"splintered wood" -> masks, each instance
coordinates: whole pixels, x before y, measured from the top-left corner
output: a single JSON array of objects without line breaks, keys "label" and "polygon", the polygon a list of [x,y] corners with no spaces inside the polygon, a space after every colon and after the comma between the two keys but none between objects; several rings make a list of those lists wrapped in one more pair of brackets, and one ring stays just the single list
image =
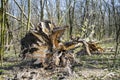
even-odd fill
[{"label": "splintered wood", "polygon": [[95,54],[102,54],[104,51],[105,50],[96,43],[94,42],[86,42],[87,45],[86,48],[84,48],[82,49],[75,54],[79,55],[83,55],[90,54],[90,55]]},{"label": "splintered wood", "polygon": [[74,57],[75,59],[73,52],[74,49],[79,47],[84,46],[84,49],[88,55],[91,55],[92,51],[99,51],[104,50],[100,47],[96,46],[96,44],[90,42],[86,42],[85,40],[76,39],[78,40],[73,39],[69,42],[62,42],[60,39],[61,37],[64,33],[67,27],[66,26],[62,27],[60,27],[54,26],[56,25],[48,20],[44,20],[46,21],[41,21],[39,25],[34,29],[29,31],[30,32],[26,34],[21,40],[21,52],[20,56],[24,59],[28,57],[30,57],[34,59],[36,59],[36,62],[35,60],[34,64],[41,63],[44,68],[48,68],[52,67],[53,68],[57,66],[61,66],[63,67],[67,65],[69,64],[67,63],[72,64],[74,61]]}]

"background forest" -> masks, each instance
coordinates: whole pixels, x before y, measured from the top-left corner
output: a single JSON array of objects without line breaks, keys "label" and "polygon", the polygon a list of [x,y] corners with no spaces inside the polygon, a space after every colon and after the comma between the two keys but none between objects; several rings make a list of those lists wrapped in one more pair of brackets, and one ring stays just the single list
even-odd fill
[{"label": "background forest", "polygon": [[119,66],[120,62],[120,61],[115,60],[120,58],[117,58],[120,53],[120,0],[0,0],[0,56],[1,66],[9,65],[4,62],[4,57],[8,57],[12,55],[15,55],[15,57],[19,57],[17,56],[20,52],[20,41],[30,29],[33,29],[42,20],[50,20],[54,22],[56,26],[61,26],[68,25],[69,27],[66,31],[63,37],[64,42],[65,41],[69,40],[71,36],[74,37],[79,37],[83,39],[94,41],[99,41],[103,42],[101,44],[103,48],[110,48],[114,49],[114,53],[112,53],[114,59],[112,61],[112,69],[113,67],[115,68]]}]

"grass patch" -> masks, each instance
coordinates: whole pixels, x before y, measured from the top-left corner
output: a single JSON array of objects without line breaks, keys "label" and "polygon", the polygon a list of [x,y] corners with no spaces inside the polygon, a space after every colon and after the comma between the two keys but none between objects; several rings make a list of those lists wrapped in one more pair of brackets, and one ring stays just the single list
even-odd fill
[{"label": "grass patch", "polygon": [[[116,62],[116,64],[115,64],[117,68],[120,68],[119,65],[120,67],[120,59],[118,56],[115,60],[114,58],[114,54],[113,56],[114,53],[108,53],[110,55],[103,55],[105,54],[97,55],[91,55],[93,56],[83,55],[78,57],[77,55],[77,59],[78,58],[80,63],[82,63],[84,67],[91,68],[100,68],[104,69],[105,68],[112,69],[114,65],[113,66],[114,62],[113,64],[114,59]],[[119,55],[120,55],[120,54],[119,53]]]}]

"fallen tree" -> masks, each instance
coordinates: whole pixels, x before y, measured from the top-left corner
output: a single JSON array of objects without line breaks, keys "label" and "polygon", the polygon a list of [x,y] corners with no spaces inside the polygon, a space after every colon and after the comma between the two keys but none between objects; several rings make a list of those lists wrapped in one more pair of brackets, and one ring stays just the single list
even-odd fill
[{"label": "fallen tree", "polygon": [[50,67],[52,68],[57,66],[61,66],[64,67],[68,65],[73,63],[74,61],[74,57],[75,59],[73,52],[74,49],[80,47],[80,46],[84,46],[84,51],[89,55],[91,55],[91,52],[94,51],[99,51],[99,49],[103,49],[102,48],[95,46],[97,45],[90,42],[86,42],[85,40],[77,39],[78,40],[74,39],[70,39],[72,40],[68,42],[62,42],[60,39],[66,29],[67,28],[68,28],[67,26],[61,27],[57,27],[51,22],[47,20],[44,21],[41,21],[39,25],[34,29],[29,31],[30,32],[26,34],[21,40],[21,52],[20,56],[24,59],[28,57],[30,57],[34,59],[38,59],[33,63],[35,64],[40,63],[42,64],[44,68],[50,68]]}]

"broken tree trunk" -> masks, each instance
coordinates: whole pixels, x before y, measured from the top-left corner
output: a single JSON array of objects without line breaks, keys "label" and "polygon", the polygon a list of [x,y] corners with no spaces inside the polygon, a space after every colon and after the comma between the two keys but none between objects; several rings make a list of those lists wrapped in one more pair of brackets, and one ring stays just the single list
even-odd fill
[{"label": "broken tree trunk", "polygon": [[21,54],[20,54],[23,58],[23,59],[27,57],[30,57],[34,59],[38,59],[33,63],[37,64],[38,63],[42,63],[42,65],[46,68],[48,68],[58,66],[66,66],[68,62],[69,63],[73,63],[74,61],[74,54],[72,54],[71,50],[73,50],[78,47],[83,46],[84,46],[86,51],[89,54],[87,55],[91,55],[91,51],[89,50],[91,50],[90,45],[92,44],[87,44],[89,43],[83,40],[74,40],[73,38],[73,40],[69,42],[65,42],[63,43],[60,39],[67,27],[66,26],[64,27],[57,27],[51,22],[47,20],[43,21],[41,21],[39,25],[33,30],[29,31],[30,32],[26,34],[21,40]]},{"label": "broken tree trunk", "polygon": [[98,46],[96,42],[88,42],[84,41],[86,42],[84,43],[88,45],[84,47],[87,47],[82,49],[75,54],[80,55],[85,55],[90,53],[90,55],[93,54],[100,54],[104,52],[104,49],[102,47]]}]

